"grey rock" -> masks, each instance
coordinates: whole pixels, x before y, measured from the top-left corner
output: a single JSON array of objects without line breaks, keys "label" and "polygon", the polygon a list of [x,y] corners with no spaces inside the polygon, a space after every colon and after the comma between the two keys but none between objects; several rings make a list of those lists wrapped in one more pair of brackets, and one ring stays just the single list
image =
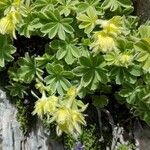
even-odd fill
[{"label": "grey rock", "polygon": [[1,89],[0,91],[0,150],[64,150],[62,144],[49,138],[50,133],[46,131],[43,127],[40,122],[38,123],[37,124],[35,128],[30,132],[28,136],[25,136],[23,135],[18,122],[17,123],[16,117],[17,111],[14,106],[10,104],[6,97],[5,92],[4,93]]},{"label": "grey rock", "polygon": [[137,14],[140,18],[142,22],[144,22],[148,20],[150,20],[150,0],[133,0],[135,6],[135,10],[136,16]]}]

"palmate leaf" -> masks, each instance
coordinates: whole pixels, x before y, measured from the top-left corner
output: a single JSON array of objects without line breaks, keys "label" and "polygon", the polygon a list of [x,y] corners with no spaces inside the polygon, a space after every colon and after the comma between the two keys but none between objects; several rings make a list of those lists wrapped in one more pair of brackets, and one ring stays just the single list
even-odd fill
[{"label": "palmate leaf", "polygon": [[85,0],[81,2],[78,4],[78,7],[77,12],[79,13],[83,12],[82,13],[86,11],[89,7],[95,7],[99,4],[101,0]]},{"label": "palmate leaf", "polygon": [[13,10],[14,11],[18,11],[18,10],[20,6],[23,1],[21,0],[0,0],[0,13],[2,10],[2,14],[5,15],[6,15]]},{"label": "palmate leaf", "polygon": [[129,66],[128,68],[124,67],[119,67],[115,66],[110,68],[112,68],[110,72],[110,76],[114,79],[115,79],[116,83],[117,84],[121,85],[122,84],[125,82],[133,84],[136,82],[137,78],[137,77],[141,75],[141,71],[140,67],[135,65],[136,66]]},{"label": "palmate leaf", "polygon": [[116,11],[117,10],[122,11],[123,9],[123,12],[129,12],[129,13],[133,11],[132,2],[131,0],[105,0],[102,5],[102,8],[105,9],[110,9],[112,11]]},{"label": "palmate leaf", "polygon": [[11,85],[7,86],[7,88],[10,92],[10,95],[14,97],[15,96],[16,98],[16,96],[20,98],[24,98],[24,95],[27,94],[25,90],[26,90],[27,87],[20,84],[21,83],[15,82],[17,83],[11,83]]},{"label": "palmate leaf", "polygon": [[13,66],[14,67],[10,67],[8,71],[8,73],[10,81],[14,81],[12,82],[16,81],[14,82],[19,82],[19,77],[17,73],[18,68]]},{"label": "palmate leaf", "polygon": [[150,72],[150,38],[147,38],[147,39],[139,41],[140,42],[136,43],[134,47],[135,47],[135,49],[138,53],[137,57],[137,61],[141,63],[143,70],[147,71],[145,72]]},{"label": "palmate leaf", "polygon": [[107,83],[108,79],[107,72],[108,71],[104,68],[106,64],[104,62],[103,64],[103,59],[102,57],[98,55],[99,56],[93,57],[94,56],[86,57],[80,57],[79,60],[80,66],[77,67],[73,69],[73,71],[75,74],[75,75],[80,77],[81,75],[81,86],[84,87],[89,87],[91,91],[92,90],[95,90],[100,82],[103,83]]},{"label": "palmate leaf", "polygon": [[49,38],[52,39],[57,35],[58,35],[59,39],[64,40],[65,40],[66,36],[66,33],[71,34],[72,34],[74,30],[70,24],[72,23],[73,19],[71,18],[61,18],[63,17],[59,14],[58,10],[53,11],[55,12],[50,11],[42,12],[39,14],[40,20],[42,24],[41,31],[44,35],[48,35]]},{"label": "palmate leaf", "polygon": [[38,66],[41,68],[45,68],[46,65],[50,62],[51,62],[51,61],[53,58],[54,57],[46,53],[45,52],[43,56],[39,56],[35,58],[37,63],[37,67]]},{"label": "palmate leaf", "polygon": [[56,58],[59,60],[64,59],[66,63],[70,65],[76,60],[77,60],[78,56],[79,58],[81,54],[81,50],[76,46],[76,40],[74,40],[67,38],[66,41],[55,40],[51,42],[51,47],[56,50],[58,50],[56,54]]},{"label": "palmate leaf", "polygon": [[49,87],[50,88],[52,93],[53,93],[57,92],[62,95],[63,93],[64,95],[64,92],[68,90],[69,87],[71,87],[71,83],[70,83],[69,79],[73,78],[73,76],[72,72],[68,71],[65,71],[62,65],[58,64],[50,64],[50,63],[46,65],[46,69],[49,75],[45,77],[44,82],[45,80],[45,82]]},{"label": "palmate leaf", "polygon": [[4,10],[3,11],[11,5],[10,1],[6,0],[0,0],[0,10]]},{"label": "palmate leaf", "polygon": [[147,123],[149,126],[150,124],[150,108],[149,110],[150,106],[150,105],[142,102],[139,102],[138,106],[137,106],[135,111],[134,114],[135,116],[139,116],[140,118],[141,119]]},{"label": "palmate leaf", "polygon": [[35,77],[41,78],[41,76],[43,72],[40,68],[37,67],[37,64],[35,58],[32,56],[31,58],[27,52],[25,55],[25,57],[21,58],[20,59],[18,63],[20,67],[18,70],[18,73],[17,71],[19,78],[19,80],[26,83],[31,83],[32,80],[36,78]]},{"label": "palmate leaf", "polygon": [[143,85],[143,84],[139,79],[139,81],[135,83],[137,84],[127,84],[123,85],[123,89],[119,92],[120,96],[126,98],[126,100],[131,107],[134,108],[135,112],[134,110],[134,115],[137,116],[138,116],[147,123],[150,124],[150,108],[149,110],[150,106],[150,96],[149,92],[150,90],[149,85]]},{"label": "palmate leaf", "polygon": [[108,97],[104,95],[100,95],[102,96],[93,96],[93,104],[95,107],[102,108],[108,105],[109,101],[108,102]]},{"label": "palmate leaf", "polygon": [[119,93],[120,96],[126,98],[126,101],[130,104],[134,104],[138,102],[139,100],[138,95],[142,88],[142,85],[138,84],[141,82],[137,82],[134,84],[126,84],[128,83],[123,84],[123,87]]},{"label": "palmate leaf", "polygon": [[57,5],[57,0],[37,0],[34,4],[35,9],[38,11],[42,11],[51,10],[49,11],[54,10],[54,7],[56,3]]},{"label": "palmate leaf", "polygon": [[22,35],[26,37],[30,38],[31,35],[38,29],[42,26],[42,25],[39,20],[39,19],[36,14],[35,9],[33,5],[29,6],[26,6],[22,7],[22,17],[18,25],[17,24],[17,29],[20,35]]},{"label": "palmate leaf", "polygon": [[142,38],[149,38],[150,36],[150,25],[148,25],[144,24],[146,25],[141,25],[138,30],[141,37]]},{"label": "palmate leaf", "polygon": [[10,44],[8,39],[7,36],[4,36],[0,35],[0,67],[4,67],[6,62],[10,62],[13,61],[13,57],[12,54],[14,54],[16,50],[16,48],[12,45]]},{"label": "palmate leaf", "polygon": [[82,22],[79,26],[80,29],[86,29],[83,31],[88,34],[89,33],[95,28],[97,19],[98,19],[98,17],[96,13],[96,11],[93,7],[89,7],[86,12],[87,13],[81,14],[80,13],[78,17],[77,18],[78,20]]},{"label": "palmate leaf", "polygon": [[65,14],[63,15],[67,16],[72,12],[70,11],[75,11],[77,9],[76,6],[79,2],[78,0],[57,0],[60,5],[58,8],[60,10],[60,14]]}]

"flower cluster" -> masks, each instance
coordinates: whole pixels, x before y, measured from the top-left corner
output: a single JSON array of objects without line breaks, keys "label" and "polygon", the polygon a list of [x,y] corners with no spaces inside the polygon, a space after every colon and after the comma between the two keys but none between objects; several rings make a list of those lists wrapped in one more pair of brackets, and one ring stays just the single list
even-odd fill
[{"label": "flower cluster", "polygon": [[42,96],[35,104],[35,108],[33,112],[34,116],[36,113],[42,120],[43,116],[46,116],[49,122],[54,122],[57,124],[56,131],[58,136],[59,136],[64,132],[68,134],[70,134],[75,138],[77,138],[81,133],[81,125],[86,125],[85,118],[82,112],[86,109],[87,105],[85,105],[79,100],[75,99],[76,95],[76,89],[74,88],[70,88],[65,96],[62,98],[54,96],[51,96],[47,97],[44,91],[42,95]]},{"label": "flower cluster", "polygon": [[95,53],[99,53],[100,51],[105,53],[114,50],[116,46],[116,42],[115,38],[120,34],[121,34],[123,30],[122,25],[122,18],[118,16],[113,17],[112,19],[108,20],[100,20],[96,21],[101,25],[99,26],[103,29],[100,31],[95,32],[93,36],[94,40],[94,41],[90,46],[90,47],[93,51]]},{"label": "flower cluster", "polygon": [[6,16],[4,12],[4,17],[0,19],[0,34],[4,34],[2,35],[8,34],[12,36],[14,37],[12,38],[16,38],[15,29],[16,31],[16,25],[19,21],[20,16],[20,12],[18,10],[21,3],[21,0],[13,0],[12,4],[8,10],[7,9],[7,13]]}]

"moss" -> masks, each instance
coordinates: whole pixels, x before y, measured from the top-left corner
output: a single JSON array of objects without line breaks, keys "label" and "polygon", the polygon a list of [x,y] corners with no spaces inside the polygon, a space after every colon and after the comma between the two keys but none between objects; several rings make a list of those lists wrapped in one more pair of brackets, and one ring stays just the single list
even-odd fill
[{"label": "moss", "polygon": [[17,100],[15,105],[17,109],[18,113],[17,111],[17,120],[20,124],[20,129],[22,130],[23,134],[27,134],[28,130],[28,123],[29,125],[28,119],[29,121],[27,114],[27,110],[25,106],[24,106],[22,101],[21,100]]},{"label": "moss", "polygon": [[[88,126],[83,129],[83,133],[82,134],[79,138],[78,140],[81,142],[84,148],[84,150],[100,150],[101,148],[99,138],[97,132],[98,134],[96,127],[96,125],[90,125]],[[65,147],[67,150],[71,150],[76,146],[77,140],[73,139],[72,137],[68,135],[64,135],[64,143]]]}]

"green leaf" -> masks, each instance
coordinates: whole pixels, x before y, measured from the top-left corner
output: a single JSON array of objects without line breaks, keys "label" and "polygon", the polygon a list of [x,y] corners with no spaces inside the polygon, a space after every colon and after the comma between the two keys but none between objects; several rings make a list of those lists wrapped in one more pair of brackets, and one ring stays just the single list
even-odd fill
[{"label": "green leaf", "polygon": [[52,92],[53,93],[58,92],[60,94],[64,94],[65,92],[65,90],[66,92],[68,88],[71,87],[71,83],[70,83],[69,79],[73,78],[73,74],[69,71],[65,71],[63,67],[64,66],[62,66],[58,64],[47,64],[46,67],[46,69],[49,74],[50,75],[46,76],[44,80],[47,85],[48,85]]},{"label": "green leaf", "polygon": [[27,87],[22,85],[21,84],[16,82],[17,83],[11,83],[11,85],[7,86],[7,88],[10,92],[10,95],[14,97],[15,96],[16,98],[16,96],[20,98],[24,98],[24,95],[27,94],[25,90],[26,90]]},{"label": "green leaf", "polygon": [[7,0],[0,0],[0,10],[4,11],[5,9],[10,7],[11,6],[11,2]]},{"label": "green leaf", "polygon": [[47,64],[54,58],[50,55],[46,53],[44,53],[44,55],[40,57],[40,56],[35,58],[36,62],[37,62],[37,66],[41,68],[44,68],[46,65]]},{"label": "green leaf", "polygon": [[102,83],[106,83],[108,80],[107,71],[104,67],[106,66],[103,63],[103,58],[101,56],[97,56],[95,57],[92,56],[88,57],[80,57],[79,60],[80,66],[77,67],[73,69],[74,74],[77,76],[81,76],[81,79],[82,87],[88,87],[92,90],[95,90],[100,82]]},{"label": "green leaf", "polygon": [[123,12],[127,12],[126,13],[128,12],[131,13],[133,11],[132,2],[131,0],[124,0],[126,1],[122,0],[105,0],[102,5],[102,8],[105,9],[110,9],[110,11],[114,11],[118,10]]},{"label": "green leaf", "polygon": [[84,12],[90,7],[95,7],[99,4],[101,0],[84,0],[84,2],[80,2],[78,5],[78,9],[77,12],[79,13]]},{"label": "green leaf", "polygon": [[137,58],[136,56],[138,63],[139,61],[142,65],[142,67],[146,72],[150,72],[150,38],[147,38],[149,39],[138,41],[140,42],[136,43],[134,47],[135,47],[135,49],[138,53]]},{"label": "green leaf", "polygon": [[67,16],[72,12],[70,11],[75,11],[77,9],[76,6],[79,2],[78,0],[72,0],[74,1],[70,0],[57,0],[60,5],[58,8],[60,11],[61,16],[63,13],[66,17]]},{"label": "green leaf", "polygon": [[58,2],[55,0],[37,0],[34,5],[35,9],[38,11],[45,11],[50,10],[48,11],[54,10],[54,5]]},{"label": "green leaf", "polygon": [[19,82],[19,77],[17,73],[17,69],[18,71],[17,67],[10,67],[8,71],[9,79],[12,81]]},{"label": "green leaf", "polygon": [[123,88],[119,93],[119,94],[121,97],[125,97],[127,102],[130,104],[133,104],[138,103],[139,100],[138,95],[142,88],[141,84],[139,87],[138,82],[135,84],[125,84],[124,83]]},{"label": "green leaf", "polygon": [[96,26],[96,22],[98,18],[96,11],[93,7],[89,7],[86,12],[87,13],[81,14],[80,13],[78,17],[77,18],[77,19],[82,22],[79,26],[80,29],[86,29],[84,31],[86,32],[84,33],[88,33],[87,34],[91,32],[95,27]]},{"label": "green leaf", "polygon": [[32,56],[31,58],[27,52],[25,55],[25,57],[20,58],[20,59],[18,63],[20,67],[18,70],[18,74],[20,81],[27,83],[31,83],[31,81],[35,79],[35,77],[41,78],[41,76],[43,72],[40,68],[37,67],[37,64],[35,58]]},{"label": "green leaf", "polygon": [[6,62],[10,62],[13,61],[13,58],[12,53],[13,55],[16,51],[16,48],[12,45],[9,43],[9,41],[6,36],[4,36],[0,35],[0,46],[1,44],[0,49],[0,67],[4,67],[6,63]]},{"label": "green leaf", "polygon": [[109,101],[108,102],[108,97],[104,95],[100,95],[102,96],[93,96],[93,104],[95,107],[102,108],[106,106],[107,106]]},{"label": "green leaf", "polygon": [[31,6],[24,6],[22,9],[22,17],[17,26],[17,30],[19,33],[19,34],[24,36],[30,38],[31,35],[35,32],[36,32],[37,29],[41,28],[42,24],[40,23],[39,19],[36,14],[35,11],[35,7]]},{"label": "green leaf", "polygon": [[59,14],[58,10],[53,11],[55,12],[50,11],[52,12],[47,11],[45,12],[41,12],[39,15],[40,20],[42,24],[41,31],[41,32],[45,34],[43,35],[48,35],[50,39],[53,39],[57,34],[58,36],[61,40],[65,40],[66,36],[66,33],[71,34],[75,31],[74,30],[70,24],[72,23],[72,18],[61,18],[63,17]]},{"label": "green leaf", "polygon": [[141,38],[149,38],[150,36],[150,25],[141,25],[138,30],[139,30],[139,31]]},{"label": "green leaf", "polygon": [[136,82],[137,78],[138,75],[139,77],[139,72],[135,73],[134,72],[132,69],[132,67],[127,68],[123,67],[112,67],[112,69],[110,71],[110,75],[113,79],[114,77],[117,85],[118,84],[120,85],[124,83],[125,82],[133,84]]},{"label": "green leaf", "polygon": [[66,41],[55,40],[51,42],[51,48],[56,49],[54,50],[58,49],[57,53],[56,54],[56,58],[59,60],[64,59],[66,63],[70,65],[74,63],[75,60],[77,60],[81,54],[80,50],[76,45],[76,41],[67,38]]}]

